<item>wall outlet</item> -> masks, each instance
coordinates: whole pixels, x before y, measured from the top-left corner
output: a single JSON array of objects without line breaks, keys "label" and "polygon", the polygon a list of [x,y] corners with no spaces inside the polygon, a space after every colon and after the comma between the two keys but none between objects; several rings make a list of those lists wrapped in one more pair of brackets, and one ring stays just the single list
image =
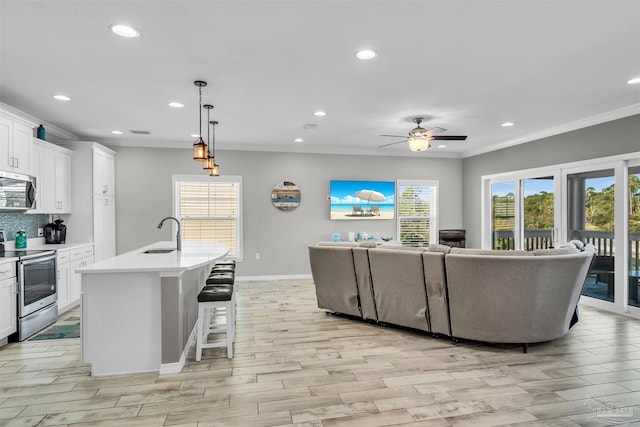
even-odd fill
[{"label": "wall outlet", "polygon": [[260,253],[256,253],[255,255],[255,259],[258,260],[260,260]]},{"label": "wall outlet", "polygon": [[44,233],[43,228],[39,228],[37,229],[38,237],[43,237],[44,235]]}]

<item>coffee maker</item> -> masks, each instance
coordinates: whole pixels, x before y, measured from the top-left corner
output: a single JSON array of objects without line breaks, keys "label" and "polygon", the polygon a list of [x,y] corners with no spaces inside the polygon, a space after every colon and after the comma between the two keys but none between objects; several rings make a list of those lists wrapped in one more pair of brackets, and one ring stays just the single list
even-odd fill
[{"label": "coffee maker", "polygon": [[44,228],[44,232],[45,242],[48,244],[64,244],[66,240],[66,225],[63,224],[63,220],[59,218],[50,223],[45,225]]}]

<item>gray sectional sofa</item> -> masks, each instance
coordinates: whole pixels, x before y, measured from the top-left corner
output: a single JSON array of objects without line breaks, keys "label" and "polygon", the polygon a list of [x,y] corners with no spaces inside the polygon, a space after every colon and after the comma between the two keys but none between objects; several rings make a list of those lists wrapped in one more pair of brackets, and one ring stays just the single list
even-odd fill
[{"label": "gray sectional sofa", "polygon": [[557,249],[533,251],[501,251],[455,248],[439,245],[432,245],[426,248],[377,245],[373,242],[351,243],[322,242],[309,246],[310,262],[319,308],[360,318],[370,321],[398,325],[449,337],[489,342],[522,344],[525,352],[529,343],[548,341],[564,336],[576,320],[578,302],[594,256],[594,248],[576,241],[562,245]]}]

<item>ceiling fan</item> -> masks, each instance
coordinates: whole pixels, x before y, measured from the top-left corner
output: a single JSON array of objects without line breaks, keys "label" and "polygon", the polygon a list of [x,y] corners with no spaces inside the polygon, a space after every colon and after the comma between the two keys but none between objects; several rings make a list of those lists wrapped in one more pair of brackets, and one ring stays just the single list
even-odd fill
[{"label": "ceiling fan", "polygon": [[418,125],[408,133],[408,137],[393,135],[379,135],[385,137],[405,138],[404,140],[378,146],[380,147],[384,147],[401,143],[408,142],[410,150],[417,152],[425,151],[431,147],[428,141],[435,140],[462,141],[466,140],[467,136],[447,135],[436,135],[446,131],[444,128],[436,127],[429,129],[423,129],[420,125],[424,119],[421,117],[416,117],[411,120]]}]

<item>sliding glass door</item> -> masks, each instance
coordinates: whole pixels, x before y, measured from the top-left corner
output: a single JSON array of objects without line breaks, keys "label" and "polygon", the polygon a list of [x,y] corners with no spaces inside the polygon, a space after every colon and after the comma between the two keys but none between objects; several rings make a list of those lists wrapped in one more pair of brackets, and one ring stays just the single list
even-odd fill
[{"label": "sliding glass door", "polygon": [[498,250],[513,250],[516,246],[516,182],[513,181],[491,183],[491,237],[491,248]]},{"label": "sliding glass door", "polygon": [[491,249],[506,250],[520,249],[530,251],[537,249],[553,248],[556,236],[557,210],[556,186],[558,182],[553,175],[525,178],[515,180],[491,182]]},{"label": "sliding glass door", "polygon": [[523,226],[524,228],[522,249],[529,251],[537,249],[547,249],[553,247],[555,240],[556,220],[555,215],[556,211],[555,202],[555,180],[553,176],[531,178],[522,180],[523,196]]},{"label": "sliding glass door", "polygon": [[628,313],[640,318],[640,156],[626,155],[516,172],[505,173],[483,177],[483,214],[482,247],[500,250],[533,250],[554,247],[558,243],[575,240],[595,246],[596,255],[583,290],[584,302],[595,307],[620,313]]},{"label": "sliding glass door", "polygon": [[615,169],[604,169],[600,170],[566,174],[568,207],[567,226],[567,240],[577,240],[595,245],[596,250],[596,256],[582,295],[605,301],[614,302],[615,296]]},{"label": "sliding glass door", "polygon": [[627,240],[628,266],[628,295],[627,302],[630,308],[640,308],[640,301],[638,296],[640,284],[640,166],[632,166],[628,168],[628,198],[627,202],[628,210],[628,236]]}]

